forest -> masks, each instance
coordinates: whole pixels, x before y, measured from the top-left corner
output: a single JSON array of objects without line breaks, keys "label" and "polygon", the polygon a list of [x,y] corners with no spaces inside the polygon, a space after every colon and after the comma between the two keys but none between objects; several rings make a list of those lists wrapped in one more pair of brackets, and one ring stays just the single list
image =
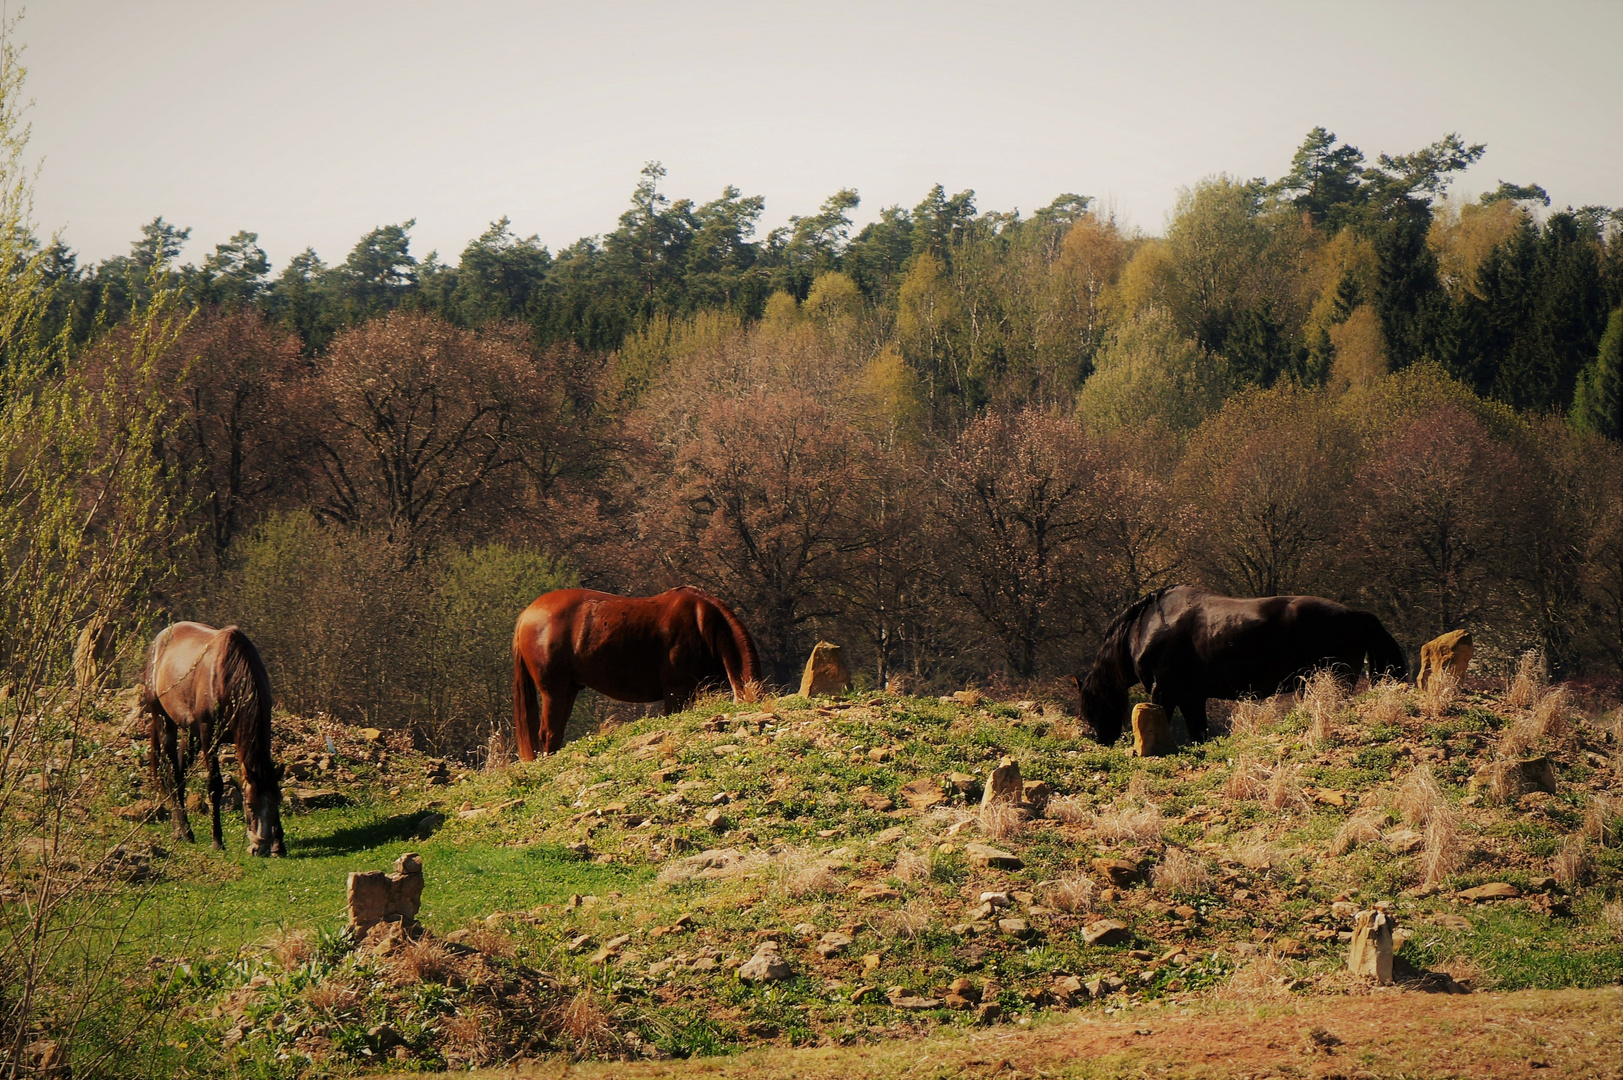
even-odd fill
[{"label": "forest", "polygon": [[[154,218],[125,255],[85,267],[60,240],[11,239],[11,318],[1,333],[12,412],[42,385],[71,386],[87,413],[49,462],[8,451],[11,477],[35,467],[76,489],[62,500],[108,530],[141,529],[143,554],[122,565],[115,624],[132,643],[176,617],[242,625],[264,650],[278,697],[289,708],[404,729],[437,752],[466,752],[509,715],[512,620],[539,591],[571,584],[635,594],[690,582],[732,603],[754,632],[773,680],[789,683],[817,639],[840,642],[864,685],[927,688],[1055,682],[1084,669],[1109,618],[1143,592],[1181,581],[1240,595],[1316,593],[1377,612],[1412,654],[1435,633],[1469,626],[1490,669],[1537,646],[1555,676],[1615,679],[1623,668],[1623,217],[1605,206],[1556,209],[1539,185],[1506,183],[1472,200],[1450,187],[1486,150],[1451,134],[1415,152],[1374,158],[1316,127],[1275,179],[1211,176],[1184,190],[1160,237],[1123,227],[1085,195],[1064,193],[1033,213],[979,209],[974,192],[934,189],[856,229],[857,190],[835,192],[816,213],[758,235],[766,200],[729,187],[708,203],[667,194],[660,164],[645,167],[615,228],[554,252],[500,219],[451,261],[411,253],[411,220],[375,228],[333,264],[307,249],[276,272],[250,230],[187,262],[188,229]],[[145,517],[114,514],[118,498],[134,499]]]}]

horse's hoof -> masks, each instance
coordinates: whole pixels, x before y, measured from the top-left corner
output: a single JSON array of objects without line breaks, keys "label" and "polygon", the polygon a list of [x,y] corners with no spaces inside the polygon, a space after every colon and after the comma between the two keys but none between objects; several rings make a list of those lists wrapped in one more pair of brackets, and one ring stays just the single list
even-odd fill
[{"label": "horse's hoof", "polygon": [[218,851],[224,851],[225,849],[223,843],[219,840],[214,840],[211,845],[213,850]]}]

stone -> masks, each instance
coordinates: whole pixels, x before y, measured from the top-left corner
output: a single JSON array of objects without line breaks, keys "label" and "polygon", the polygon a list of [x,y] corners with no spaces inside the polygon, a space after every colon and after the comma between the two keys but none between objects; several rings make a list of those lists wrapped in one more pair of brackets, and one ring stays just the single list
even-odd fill
[{"label": "stone", "polygon": [[895,809],[895,803],[888,797],[880,793],[871,791],[857,795],[857,801],[871,811],[883,813]]},{"label": "stone", "polygon": [[421,857],[415,853],[405,853],[396,860],[394,872],[386,874],[381,871],[351,872],[347,880],[347,894],[350,925],[364,931],[381,922],[397,921],[409,925],[415,923],[415,916],[420,908],[424,883]]},{"label": "stone", "polygon": [[460,820],[475,821],[496,816],[506,810],[523,806],[523,799],[516,799],[501,803],[459,810],[457,815]]},{"label": "stone", "polygon": [[902,895],[897,889],[883,884],[875,884],[864,888],[859,893],[857,899],[861,901],[879,901],[899,899]]},{"label": "stone", "polygon": [[1046,782],[1038,781],[1024,781],[1022,785],[1022,803],[1031,811],[1034,816],[1042,816],[1052,795],[1052,788]]},{"label": "stone", "polygon": [[76,686],[82,689],[91,689],[106,671],[115,645],[116,631],[104,613],[92,617],[81,630],[76,641],[73,657],[73,669]]},{"label": "stone", "polygon": [[876,953],[864,954],[861,962],[864,976],[866,976],[880,966],[881,962],[881,956]]},{"label": "stone", "polygon": [[946,797],[935,780],[928,778],[918,778],[901,787],[901,795],[911,808],[922,810],[928,809],[945,801]]},{"label": "stone", "polygon": [[1035,932],[1024,919],[1016,918],[1011,918],[998,921],[999,929],[1009,936],[1024,940],[1035,936]]},{"label": "stone", "polygon": [[706,812],[703,818],[706,826],[714,831],[724,831],[727,826],[727,819],[724,813],[718,806]]},{"label": "stone", "polygon": [[887,991],[887,1000],[892,1007],[907,1010],[925,1010],[943,1007],[944,1002],[940,999],[918,995],[911,990],[901,986],[892,986]]},{"label": "stone", "polygon": [[128,821],[167,820],[169,811],[167,807],[151,800],[139,799],[126,806],[116,807],[113,812],[115,816]]},{"label": "stone", "polygon": [[973,689],[966,689],[947,695],[950,702],[971,707],[979,706],[985,698],[980,691]]},{"label": "stone", "polygon": [[613,958],[617,957],[624,946],[630,942],[631,938],[629,934],[622,934],[610,939],[587,961],[594,964],[602,964]]},{"label": "stone", "polygon": [[894,826],[874,835],[869,841],[870,846],[882,846],[902,841],[907,835],[907,829],[903,826]]},{"label": "stone", "polygon": [[1519,898],[1523,894],[1519,888],[1511,884],[1503,882],[1491,882],[1472,888],[1460,891],[1455,894],[1459,899],[1471,902],[1477,902]]},{"label": "stone", "polygon": [[1416,680],[1418,688],[1424,691],[1441,675],[1447,674],[1457,681],[1463,680],[1474,652],[1474,646],[1470,632],[1462,629],[1446,633],[1422,645],[1419,669]]},{"label": "stone", "polygon": [[854,1004],[861,1004],[865,1001],[871,1001],[873,997],[879,993],[878,987],[864,984],[857,987],[851,992],[850,1001]]},{"label": "stone", "polygon": [[1348,969],[1355,975],[1373,978],[1378,985],[1390,985],[1393,980],[1393,925],[1391,917],[1382,910],[1365,910],[1356,915],[1348,955]]},{"label": "stone", "polygon": [[1051,993],[1062,1001],[1071,1002],[1091,996],[1082,980],[1076,976],[1066,976],[1056,978],[1051,988]]},{"label": "stone", "polygon": [[894,760],[895,756],[895,750],[891,747],[886,746],[882,747],[873,747],[867,751],[868,760],[878,763]]},{"label": "stone", "polygon": [[1424,844],[1424,836],[1416,830],[1404,828],[1390,831],[1383,836],[1383,841],[1391,851],[1397,854],[1410,854],[1420,849]]},{"label": "stone", "polygon": [[953,790],[967,802],[975,800],[981,784],[970,774],[954,771],[948,775],[947,779]]},{"label": "stone", "polygon": [[1002,1013],[1001,1005],[995,1001],[985,1001],[976,1008],[976,1020],[981,1023],[990,1023],[998,1019]]},{"label": "stone", "polygon": [[296,788],[289,791],[289,803],[295,814],[320,809],[339,807],[347,804],[349,800],[344,794],[334,789],[316,788]]},{"label": "stone", "polygon": [[960,977],[952,981],[943,997],[943,1003],[949,1008],[957,1010],[966,1010],[978,1004],[981,999],[981,993],[968,978]]},{"label": "stone", "polygon": [[838,931],[831,931],[823,934],[814,948],[817,953],[825,958],[837,956],[853,943],[853,939],[851,935]]},{"label": "stone", "polygon": [[1008,757],[1004,757],[990,773],[982,795],[981,804],[983,808],[995,802],[1004,802],[1017,805],[1021,802],[1023,794],[1023,782],[1018,764]]},{"label": "stone", "polygon": [[444,814],[437,811],[430,811],[423,814],[417,821],[414,832],[415,836],[419,839],[426,839],[443,826],[447,819]]},{"label": "stone", "polygon": [[784,981],[795,976],[792,968],[779,955],[776,944],[771,942],[763,942],[752,958],[738,967],[737,978],[743,982],[753,984]]},{"label": "stone", "polygon": [[359,729],[360,736],[368,742],[376,743],[381,741],[383,733],[380,729],[373,727],[367,727]]},{"label": "stone", "polygon": [[800,686],[800,695],[807,697],[844,694],[849,688],[851,680],[850,672],[842,658],[840,645],[820,640],[814,647],[806,665]]},{"label": "stone", "polygon": [[1154,756],[1164,756],[1176,753],[1177,747],[1172,735],[1168,714],[1162,707],[1149,702],[1141,702],[1134,707],[1131,717],[1133,740],[1132,755],[1141,757]]},{"label": "stone", "polygon": [[965,844],[964,854],[971,866],[982,868],[1016,870],[1023,868],[1024,864],[1019,857],[991,846],[977,843]]},{"label": "stone", "polygon": [[1138,864],[1126,860],[1101,857],[1092,860],[1090,865],[1099,876],[1105,878],[1113,887],[1124,888],[1143,881],[1142,872]]},{"label": "stone", "polygon": [[708,849],[691,856],[673,860],[665,865],[658,874],[658,881],[663,884],[679,883],[699,879],[709,880],[730,877],[742,872],[748,868],[749,862],[745,855],[735,848]]},{"label": "stone", "polygon": [[1556,790],[1556,777],[1551,759],[1547,755],[1524,759],[1495,761],[1477,770],[1468,783],[1468,790],[1485,791],[1492,800],[1499,803],[1510,803],[1529,793],[1540,792],[1554,794]]},{"label": "stone", "polygon": [[1125,923],[1112,919],[1101,919],[1088,924],[1081,930],[1085,945],[1106,945],[1127,943],[1131,937],[1129,929]]}]

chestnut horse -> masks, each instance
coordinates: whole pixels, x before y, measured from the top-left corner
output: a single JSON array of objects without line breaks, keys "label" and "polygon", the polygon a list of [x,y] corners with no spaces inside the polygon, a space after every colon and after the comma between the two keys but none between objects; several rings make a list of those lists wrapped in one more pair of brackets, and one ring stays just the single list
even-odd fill
[{"label": "chestnut horse", "polygon": [[743,700],[749,684],[760,680],[756,648],[744,625],[724,603],[691,586],[681,586],[651,597],[624,597],[582,589],[552,591],[539,597],[518,618],[513,639],[515,724],[519,757],[528,762],[539,752],[550,754],[562,746],[565,727],[580,689],[589,688],[620,701],[643,703],[663,700],[666,715],[683,710],[700,688],[730,685],[735,700]]},{"label": "chestnut horse", "polygon": [[[185,773],[200,752],[207,762],[214,849],[223,849],[221,805],[224,789],[218,757],[220,742],[227,736],[234,742],[239,762],[248,845],[251,854],[285,856],[280,812],[282,770],[274,764],[271,754],[272,697],[266,670],[256,648],[236,626],[217,629],[196,622],[180,622],[163,629],[153,642],[143,674],[139,708],[150,721],[153,775],[161,790],[167,787],[177,837],[195,843],[185,808]],[[165,784],[160,772],[160,760],[168,764],[173,784]],[[182,727],[187,733],[185,754],[181,752],[177,734]]]},{"label": "chestnut horse", "polygon": [[1087,680],[1078,680],[1082,713],[1101,742],[1112,744],[1121,734],[1131,686],[1142,682],[1154,703],[1167,710],[1181,709],[1192,737],[1203,741],[1207,731],[1206,705],[1209,698],[1265,697],[1289,689],[1316,670],[1328,668],[1349,691],[1368,661],[1371,680],[1408,677],[1405,653],[1375,615],[1315,596],[1279,596],[1250,599],[1233,598],[1188,586],[1170,586],[1139,599],[1113,619]]}]

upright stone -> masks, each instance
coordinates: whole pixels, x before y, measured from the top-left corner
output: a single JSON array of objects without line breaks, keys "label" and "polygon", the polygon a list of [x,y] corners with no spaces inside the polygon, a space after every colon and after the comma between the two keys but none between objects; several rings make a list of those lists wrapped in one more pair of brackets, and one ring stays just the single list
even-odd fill
[{"label": "upright stone", "polygon": [[82,629],[77,638],[73,659],[73,667],[76,685],[82,689],[90,689],[96,684],[107,662],[112,656],[115,637],[115,629],[103,614],[92,618]]},{"label": "upright stone", "polygon": [[1134,742],[1132,756],[1163,756],[1176,753],[1176,744],[1172,736],[1169,719],[1166,710],[1160,706],[1147,702],[1141,702],[1134,707],[1131,719]]},{"label": "upright stone", "polygon": [[415,922],[415,916],[420,907],[424,883],[421,857],[415,853],[405,853],[396,861],[394,872],[386,874],[381,871],[353,872],[348,875],[347,896],[351,924],[363,931],[380,922],[398,921],[408,926]]},{"label": "upright stone", "polygon": [[1392,920],[1385,912],[1378,910],[1368,910],[1357,913],[1348,955],[1348,968],[1353,974],[1373,978],[1378,985],[1390,985],[1393,980],[1393,953]]},{"label": "upright stone", "polygon": [[985,807],[995,802],[1005,802],[1017,806],[1022,802],[1024,791],[1023,779],[1018,764],[1008,757],[1004,757],[992,771],[984,787],[981,805]]},{"label": "upright stone", "polygon": [[851,680],[849,671],[841,656],[841,646],[820,640],[813,649],[806,666],[800,687],[800,694],[807,697],[842,694],[849,689]]},{"label": "upright stone", "polygon": [[1474,647],[1470,631],[1456,630],[1440,636],[1426,643],[1422,648],[1417,683],[1419,689],[1426,690],[1436,678],[1445,673],[1457,680],[1463,679],[1474,652]]}]

